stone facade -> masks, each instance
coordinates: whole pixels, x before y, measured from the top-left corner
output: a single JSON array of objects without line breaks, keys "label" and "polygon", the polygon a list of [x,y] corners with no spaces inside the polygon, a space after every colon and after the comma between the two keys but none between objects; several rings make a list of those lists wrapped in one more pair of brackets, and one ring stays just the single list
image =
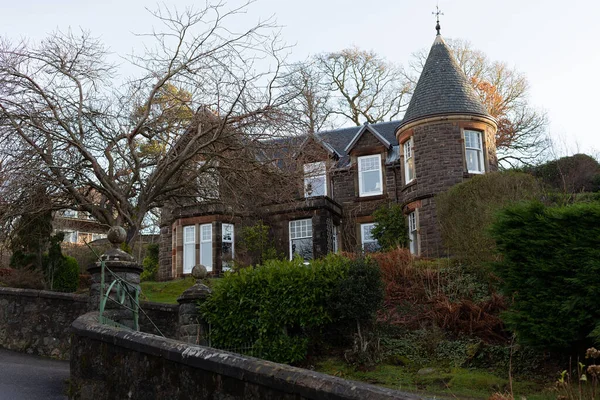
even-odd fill
[{"label": "stone facade", "polygon": [[[312,199],[301,200],[302,178],[297,176],[288,182],[291,189],[300,188],[297,199],[288,200],[287,212],[275,212],[263,205],[255,205],[261,218],[271,225],[273,238],[281,254],[290,255],[289,221],[311,217],[313,232],[313,255],[319,257],[332,249],[333,232],[337,232],[338,248],[344,251],[361,251],[363,244],[363,234],[368,235],[368,225],[361,233],[361,224],[373,223],[373,212],[381,206],[392,203],[400,204],[411,223],[411,251],[416,255],[434,257],[447,255],[442,243],[434,196],[476,174],[497,171],[495,136],[497,126],[438,32],[403,120],[342,129],[309,135],[300,143],[297,138],[288,139],[291,144],[298,143],[297,149],[291,150],[288,158],[297,164],[292,170],[302,170],[303,164],[325,160],[327,167],[327,195],[323,204],[335,204],[339,211],[332,212],[324,206],[309,209],[297,206]],[[360,194],[359,166],[361,157],[380,155],[381,181],[377,183],[379,189]],[[181,276],[179,239],[175,239],[170,246],[165,239],[161,259],[165,262],[159,275],[163,279]],[[193,210],[180,208],[178,217],[165,218],[165,233],[185,225]],[[412,142],[412,160],[415,176],[410,182],[406,182],[405,173],[404,145],[408,140]],[[232,212],[243,222],[252,221],[252,215]],[[371,171],[374,166],[371,159],[362,159]],[[172,265],[167,265],[167,254],[173,254]],[[203,214],[210,220],[217,221],[216,215]],[[215,264],[215,273],[220,273],[219,265]]]},{"label": "stone facade", "polygon": [[437,218],[434,196],[469,178],[474,175],[468,172],[465,157],[465,151],[464,130],[474,130],[482,133],[484,149],[484,172],[497,171],[497,162],[494,143],[495,124],[492,120],[484,118],[474,118],[470,116],[453,116],[452,120],[448,121],[448,117],[430,118],[420,123],[412,124],[397,132],[399,142],[401,146],[407,141],[412,139],[415,171],[415,179],[402,187],[401,194],[406,214],[417,210],[418,226],[419,254],[428,257],[438,257],[448,255],[443,245]]}]

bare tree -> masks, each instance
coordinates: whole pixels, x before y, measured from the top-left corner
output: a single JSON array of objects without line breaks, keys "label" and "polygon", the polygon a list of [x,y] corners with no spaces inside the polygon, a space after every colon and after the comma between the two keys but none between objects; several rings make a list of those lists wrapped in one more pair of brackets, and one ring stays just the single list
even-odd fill
[{"label": "bare tree", "polygon": [[292,64],[288,68],[288,72],[284,77],[283,81],[284,87],[289,95],[290,101],[288,105],[288,110],[289,116],[296,119],[295,124],[296,132],[300,134],[315,133],[326,129],[335,127],[333,115],[330,105],[332,96],[324,72],[318,68],[314,61],[309,61]]},{"label": "bare tree", "polygon": [[276,83],[283,60],[284,47],[279,42],[271,20],[263,21],[238,33],[230,24],[236,15],[245,11],[247,3],[238,8],[227,9],[221,4],[180,11],[161,8],[153,13],[162,28],[142,37],[149,41],[143,53],[131,55],[127,60],[142,73],[137,77],[124,82],[117,77],[117,67],[107,61],[108,52],[101,42],[86,32],[55,33],[38,43],[0,41],[0,130],[4,135],[1,150],[15,166],[22,165],[21,174],[47,187],[55,208],[64,207],[88,212],[105,225],[123,224],[128,231],[128,242],[133,242],[148,212],[173,199],[203,197],[207,191],[197,185],[198,177],[219,170],[243,178],[242,174],[268,164],[267,160],[251,155],[252,163],[245,158],[270,135],[277,132],[280,115],[278,107],[289,102],[289,95],[279,93]]},{"label": "bare tree", "polygon": [[[506,166],[514,166],[522,164],[531,164],[543,158],[550,146],[547,130],[548,119],[545,113],[535,109],[529,104],[529,85],[525,76],[513,68],[509,68],[504,62],[490,61],[484,53],[471,47],[470,43],[462,40],[448,40],[448,44],[460,66],[491,115],[498,120],[498,131],[496,137],[496,144],[499,162]],[[428,55],[426,49],[413,54],[413,58],[409,63],[407,77],[415,86]]]},{"label": "bare tree", "polygon": [[398,118],[406,108],[410,86],[402,69],[388,62],[371,51],[366,51],[355,48],[335,52],[320,54],[309,61],[296,65],[296,82],[304,82],[302,95],[305,114],[309,132],[328,125],[341,125],[349,121],[358,126],[365,122],[374,123]]}]

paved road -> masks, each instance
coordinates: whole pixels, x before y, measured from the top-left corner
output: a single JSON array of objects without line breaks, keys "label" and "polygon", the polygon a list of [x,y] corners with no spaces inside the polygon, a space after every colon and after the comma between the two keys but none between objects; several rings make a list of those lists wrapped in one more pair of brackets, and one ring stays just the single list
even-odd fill
[{"label": "paved road", "polygon": [[65,361],[58,361],[5,350],[0,348],[0,400],[62,400],[67,399],[65,393],[66,381],[69,377],[69,363]]}]

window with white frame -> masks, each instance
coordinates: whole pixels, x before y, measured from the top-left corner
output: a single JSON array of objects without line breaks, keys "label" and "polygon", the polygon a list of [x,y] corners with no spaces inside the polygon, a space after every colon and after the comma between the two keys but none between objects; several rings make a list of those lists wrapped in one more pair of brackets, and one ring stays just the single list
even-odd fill
[{"label": "window with white frame", "polygon": [[63,242],[66,243],[77,243],[78,237],[78,232],[76,231],[63,231],[64,235]]},{"label": "window with white frame", "polygon": [[413,139],[412,137],[403,144],[404,158],[405,183],[406,185],[415,179],[414,155],[413,152]]},{"label": "window with white frame", "polygon": [[230,270],[233,263],[234,255],[234,224],[222,224],[222,271]]},{"label": "window with white frame", "polygon": [[368,252],[374,252],[379,250],[380,246],[377,240],[373,237],[372,232],[376,225],[375,223],[368,223],[366,224],[361,224],[361,242],[363,251]]},{"label": "window with white frame", "polygon": [[408,216],[408,220],[409,240],[410,242],[409,247],[411,254],[418,255],[418,233],[417,212],[413,210]]},{"label": "window with white frame", "polygon": [[105,234],[97,233],[93,233],[92,236],[92,241],[103,239],[107,237],[107,235]]},{"label": "window with white frame", "polygon": [[189,226],[183,226],[183,273],[188,274],[192,272],[192,270],[196,263],[196,228],[193,224]]},{"label": "window with white frame", "polygon": [[312,219],[305,219],[303,220],[290,221],[289,225],[290,249],[290,259],[292,259],[296,254],[303,258],[305,261],[313,259]]},{"label": "window with white frame", "polygon": [[336,225],[333,226],[332,235],[332,249],[333,253],[338,253],[339,251],[339,244],[338,239],[339,241],[338,233],[339,227]]},{"label": "window with white frame", "polygon": [[379,195],[383,193],[383,184],[381,162],[381,155],[376,155],[358,157],[359,187],[359,193],[360,197]]},{"label": "window with white frame", "polygon": [[205,266],[208,272],[212,271],[213,260],[212,241],[212,224],[204,224],[200,226],[200,263]]},{"label": "window with white frame", "polygon": [[322,161],[320,162],[316,162],[304,164],[304,185],[305,197],[327,196],[326,162]]},{"label": "window with white frame", "polygon": [[79,213],[75,210],[67,209],[63,210],[62,210],[61,214],[63,217],[70,218],[77,218],[78,214]]},{"label": "window with white frame", "polygon": [[476,173],[480,174],[485,172],[482,139],[482,134],[480,131],[464,130],[465,146],[465,154],[468,173]]}]

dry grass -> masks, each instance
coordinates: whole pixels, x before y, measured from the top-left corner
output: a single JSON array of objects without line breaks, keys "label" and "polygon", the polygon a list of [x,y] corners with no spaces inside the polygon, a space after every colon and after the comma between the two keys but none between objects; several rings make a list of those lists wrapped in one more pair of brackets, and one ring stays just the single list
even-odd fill
[{"label": "dry grass", "polygon": [[416,260],[407,249],[398,249],[383,253],[376,253],[371,256],[379,263],[386,290],[384,312],[379,317],[389,323],[411,329],[417,329],[433,325],[453,334],[465,334],[478,337],[489,343],[506,341],[507,337],[498,314],[506,308],[505,299],[499,294],[488,288],[485,296],[481,296],[481,289],[486,284],[475,280],[473,274],[468,274],[449,259],[431,260]]}]

